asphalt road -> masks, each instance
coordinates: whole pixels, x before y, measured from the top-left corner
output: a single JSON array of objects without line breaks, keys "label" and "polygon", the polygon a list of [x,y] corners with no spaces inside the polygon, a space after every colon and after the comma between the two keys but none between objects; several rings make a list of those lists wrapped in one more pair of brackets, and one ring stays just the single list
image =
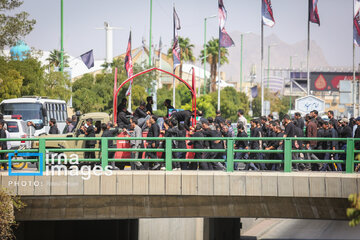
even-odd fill
[{"label": "asphalt road", "polygon": [[[241,234],[241,239],[254,240],[276,240],[274,239],[285,240],[289,239],[296,240],[331,240],[335,239],[342,240],[360,240],[360,226],[355,227],[353,228],[349,226],[347,221],[318,220],[306,220],[284,219],[258,219],[256,222],[252,223],[252,226]],[[241,220],[247,222],[244,218]]]}]

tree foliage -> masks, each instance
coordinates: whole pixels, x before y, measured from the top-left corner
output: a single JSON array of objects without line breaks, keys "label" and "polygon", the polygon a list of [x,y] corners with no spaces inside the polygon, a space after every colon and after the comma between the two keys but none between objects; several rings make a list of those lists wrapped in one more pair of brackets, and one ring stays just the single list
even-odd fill
[{"label": "tree foliage", "polygon": [[360,194],[351,194],[348,199],[351,205],[351,207],[347,209],[347,215],[350,219],[349,225],[353,227],[359,224],[360,222]]},{"label": "tree foliage", "polygon": [[9,15],[5,14],[10,12],[21,6],[23,2],[18,0],[0,0],[0,50],[2,50],[6,47],[15,45],[17,41],[27,35],[32,31],[34,26],[36,22],[34,19],[29,19],[29,14],[23,11],[13,15]]},{"label": "tree foliage", "polygon": [[47,96],[52,98],[61,99],[66,101],[70,99],[71,95],[71,86],[69,77],[65,73],[50,71],[46,73],[46,66],[42,66],[40,61],[36,58],[30,56],[22,61],[15,59],[0,57],[0,79],[1,83],[0,94],[0,100],[32,95],[41,96]]},{"label": "tree foliage", "polygon": [[[60,67],[61,59],[61,51],[55,49],[51,51],[49,57],[45,60],[49,62],[49,66],[52,68],[56,67]],[[69,57],[65,52],[63,56],[64,67],[69,67],[69,60],[68,62]]]},{"label": "tree foliage", "polygon": [[22,209],[25,205],[25,204],[21,202],[19,198],[14,196],[9,195],[5,190],[0,188],[0,239],[5,240],[10,239],[14,239],[15,237],[13,233],[13,230],[15,226],[16,228],[16,223],[14,214],[14,210],[18,210]]},{"label": "tree foliage", "polygon": [[[210,91],[215,93],[216,89],[216,88],[217,66],[219,61],[219,39],[214,39],[213,37],[206,45],[207,54],[206,58],[206,62],[210,64],[210,72],[211,76],[210,77],[211,81]],[[220,51],[220,64],[222,65],[229,62],[228,57],[227,59],[228,53],[228,52],[227,48],[221,48]],[[204,50],[205,49],[201,50],[200,58],[204,58]],[[207,85],[207,93],[209,89]]]}]

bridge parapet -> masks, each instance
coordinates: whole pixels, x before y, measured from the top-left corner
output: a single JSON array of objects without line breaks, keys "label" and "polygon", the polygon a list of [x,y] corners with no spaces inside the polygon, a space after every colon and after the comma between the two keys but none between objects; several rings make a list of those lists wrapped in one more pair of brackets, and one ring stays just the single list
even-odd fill
[{"label": "bridge parapet", "polygon": [[333,172],[295,172],[291,173],[275,172],[231,172],[209,171],[175,171],[171,172],[159,171],[113,171],[111,176],[91,174],[89,179],[85,179],[81,176],[60,175],[50,176],[9,176],[4,172],[1,173],[0,184],[13,194],[23,196],[75,196],[98,195],[165,195],[188,196],[257,196],[288,197],[341,198],[347,198],[351,193],[360,192],[360,179],[359,174],[345,174]]}]

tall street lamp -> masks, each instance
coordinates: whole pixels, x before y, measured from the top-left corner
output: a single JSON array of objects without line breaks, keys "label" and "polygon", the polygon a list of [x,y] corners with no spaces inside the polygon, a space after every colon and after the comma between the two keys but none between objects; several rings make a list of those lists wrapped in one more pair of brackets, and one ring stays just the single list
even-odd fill
[{"label": "tall street lamp", "polygon": [[60,71],[63,72],[64,64],[64,56],[63,39],[63,0],[61,0],[61,41],[60,58]]},{"label": "tall street lamp", "polygon": [[290,87],[290,110],[292,110],[292,91],[293,85],[291,77],[292,65],[292,61],[293,57],[294,57],[294,58],[298,56],[297,55],[291,56],[290,57],[290,62],[289,71]]},{"label": "tall street lamp", "polygon": [[241,54],[240,65],[240,92],[242,92],[242,86],[243,74],[243,70],[242,72],[243,68],[243,36],[246,34],[252,33],[250,32],[244,32],[246,33],[242,33],[241,36],[241,52],[240,56]]},{"label": "tall street lamp", "polygon": [[[213,16],[205,17],[204,20],[204,56],[206,56],[207,56],[206,38],[206,33],[207,19],[209,19],[217,17],[217,15],[211,15]],[[203,93],[205,96],[206,92],[206,87],[207,83],[206,76],[206,57],[204,57],[203,63],[204,67],[204,84]]]},{"label": "tall street lamp", "polygon": [[269,84],[270,70],[270,48],[274,46],[277,46],[277,44],[272,44],[268,45],[268,75],[267,84],[267,88],[269,88]]}]

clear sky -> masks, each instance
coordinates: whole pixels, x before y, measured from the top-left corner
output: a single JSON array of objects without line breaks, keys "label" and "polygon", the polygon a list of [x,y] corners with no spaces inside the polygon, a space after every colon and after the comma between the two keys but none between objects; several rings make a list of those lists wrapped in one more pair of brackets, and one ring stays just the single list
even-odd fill
[{"label": "clear sky", "polygon": [[[114,57],[126,51],[129,28],[131,27],[133,35],[133,47],[140,47],[143,36],[149,44],[149,12],[150,0],[102,0],[64,0],[64,47],[66,52],[74,57],[94,48],[95,59],[105,59],[105,31],[95,29],[104,25],[105,20],[112,26],[125,28],[114,32]],[[319,0],[318,6],[321,25],[311,24],[311,39],[316,41],[320,45],[329,64],[335,66],[352,66],[352,28],[353,0]],[[173,32],[172,13],[172,7],[174,3],[182,24],[179,35],[189,37],[194,44],[201,45],[204,40],[204,17],[217,14],[217,0],[153,0],[153,43],[158,44],[160,36],[167,49],[170,44]],[[38,49],[45,50],[60,49],[60,0],[25,0],[21,10],[27,11],[37,22],[34,31],[25,39],[27,44]],[[306,39],[307,27],[307,8],[308,0],[272,0],[274,15],[276,23],[273,28],[265,27],[265,35],[275,34],[282,40],[288,43],[294,43]],[[261,0],[224,0],[224,4],[228,12],[228,19],[225,27],[229,33],[233,31],[260,33]],[[207,39],[218,36],[218,19],[208,19],[208,26]],[[360,54],[360,49],[356,47],[357,59]]]}]

